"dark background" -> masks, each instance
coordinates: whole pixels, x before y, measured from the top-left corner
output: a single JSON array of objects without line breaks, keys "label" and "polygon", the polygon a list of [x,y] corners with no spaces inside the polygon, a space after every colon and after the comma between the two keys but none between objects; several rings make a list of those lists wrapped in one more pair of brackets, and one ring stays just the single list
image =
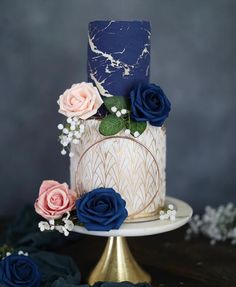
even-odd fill
[{"label": "dark background", "polygon": [[205,205],[217,205],[230,201],[235,201],[236,168],[235,119],[236,100],[235,96],[236,84],[236,1],[222,0],[175,1],[139,0],[92,0],[88,1],[72,0],[26,0],[22,1],[12,0],[1,0],[0,5],[0,149],[1,158],[0,175],[0,215],[13,214],[24,204],[33,202],[37,195],[39,185],[43,179],[53,179],[61,181],[69,181],[69,159],[60,155],[60,146],[57,140],[58,133],[57,124],[63,119],[57,112],[57,97],[73,83],[86,80],[87,25],[89,21],[99,19],[121,19],[126,20],[139,19],[150,20],[152,25],[152,46],[151,81],[161,84],[172,103],[172,111],[168,123],[168,131],[167,194],[187,200],[197,211],[202,211]]}]

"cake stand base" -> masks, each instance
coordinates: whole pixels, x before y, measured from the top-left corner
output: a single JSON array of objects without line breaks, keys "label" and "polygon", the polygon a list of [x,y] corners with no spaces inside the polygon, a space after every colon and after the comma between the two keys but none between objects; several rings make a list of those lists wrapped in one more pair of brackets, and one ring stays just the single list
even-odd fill
[{"label": "cake stand base", "polygon": [[103,281],[118,282],[127,281],[135,283],[144,282],[150,283],[151,279],[150,275],[143,271],[133,257],[130,251],[125,237],[109,237],[104,251],[102,256],[94,269],[91,273],[87,282],[91,285],[98,281]]},{"label": "cake stand base", "polygon": [[151,277],[144,271],[140,267],[133,257],[128,247],[125,237],[129,237],[147,236],[167,232],[179,228],[188,222],[192,215],[192,208],[186,203],[173,197],[166,197],[165,205],[173,204],[177,212],[175,221],[165,220],[156,220],[145,222],[123,223],[119,230],[101,231],[90,231],[81,226],[75,226],[73,230],[75,232],[96,236],[109,237],[106,247],[101,258],[89,277],[88,282],[91,285],[98,281],[120,282],[127,281],[134,283],[145,282],[151,283]]}]

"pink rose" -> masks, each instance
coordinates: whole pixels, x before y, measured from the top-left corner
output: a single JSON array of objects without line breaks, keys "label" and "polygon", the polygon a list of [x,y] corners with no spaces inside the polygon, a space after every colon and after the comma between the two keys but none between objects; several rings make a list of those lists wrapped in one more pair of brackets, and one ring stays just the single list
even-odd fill
[{"label": "pink rose", "polygon": [[35,211],[40,215],[46,219],[50,220],[51,219],[56,219],[61,218],[66,212],[70,212],[74,208],[76,199],[76,193],[70,190],[69,189],[67,183],[60,184],[59,182],[51,180],[46,180],[41,183],[38,197],[35,203]]},{"label": "pink rose", "polygon": [[91,83],[82,82],[82,83],[72,85],[72,87],[64,92],[59,98],[58,103],[60,107],[59,112],[60,113],[68,117],[77,116],[83,120],[85,120],[97,113],[98,108],[102,105],[103,102],[97,88]]}]

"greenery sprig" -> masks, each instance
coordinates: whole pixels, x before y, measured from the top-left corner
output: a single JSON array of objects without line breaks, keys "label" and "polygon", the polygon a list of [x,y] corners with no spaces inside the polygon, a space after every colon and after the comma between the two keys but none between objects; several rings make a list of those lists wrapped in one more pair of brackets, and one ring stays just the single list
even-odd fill
[{"label": "greenery sprig", "polygon": [[104,99],[104,104],[109,113],[101,122],[99,128],[100,133],[105,136],[112,136],[118,133],[124,129],[126,134],[128,135],[130,134],[136,137],[140,136],[145,130],[147,126],[147,122],[138,122],[132,119],[131,118],[130,105],[128,100],[126,97],[118,96],[110,97]]}]

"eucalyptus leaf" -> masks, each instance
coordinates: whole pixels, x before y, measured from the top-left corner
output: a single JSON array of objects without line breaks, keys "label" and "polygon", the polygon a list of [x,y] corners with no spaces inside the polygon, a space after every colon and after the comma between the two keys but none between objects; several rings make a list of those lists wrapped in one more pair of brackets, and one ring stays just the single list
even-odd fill
[{"label": "eucalyptus leaf", "polygon": [[111,108],[115,106],[118,110],[125,109],[129,109],[129,104],[127,98],[122,96],[114,96],[112,97],[108,97],[103,99],[105,105],[107,109],[110,113],[115,113],[113,112],[112,112]]},{"label": "eucalyptus leaf", "polygon": [[125,123],[123,119],[121,118],[119,118],[114,115],[107,115],[101,122],[99,128],[100,133],[105,136],[111,136],[116,134],[122,130],[125,126]]},{"label": "eucalyptus leaf", "polygon": [[138,122],[132,119],[130,121],[129,128],[131,132],[131,133],[133,136],[135,132],[137,132],[141,135],[145,130],[147,126],[147,122]]}]

